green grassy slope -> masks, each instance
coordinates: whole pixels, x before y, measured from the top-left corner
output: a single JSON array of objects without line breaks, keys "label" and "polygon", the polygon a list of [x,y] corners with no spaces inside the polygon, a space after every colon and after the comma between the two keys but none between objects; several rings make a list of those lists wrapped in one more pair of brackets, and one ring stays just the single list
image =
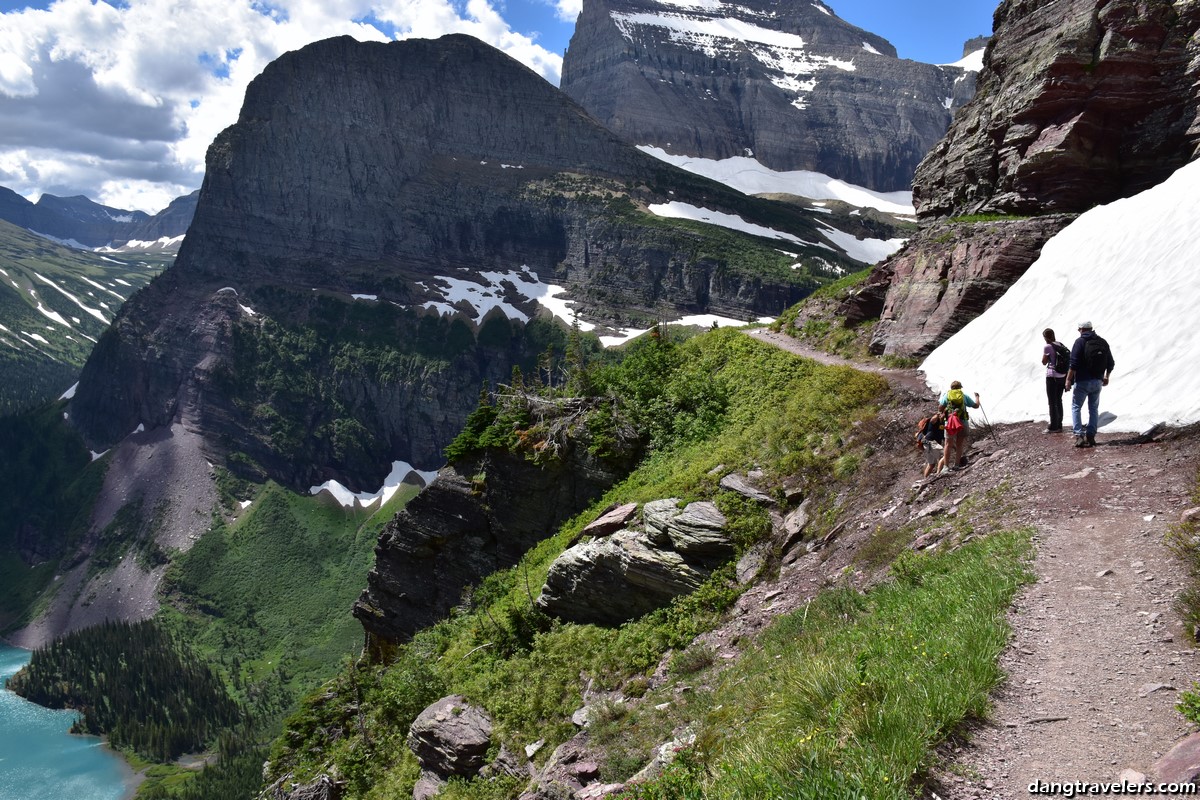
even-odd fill
[{"label": "green grassy slope", "polygon": [[[745,549],[770,534],[765,511],[719,488],[716,480],[729,469],[762,468],[771,482],[800,480],[815,497],[813,538],[820,538],[837,524],[839,496],[872,450],[871,424],[884,384],[877,376],[799,359],[732,331],[715,331],[666,348],[643,342],[620,367],[608,367],[592,376],[600,387],[635,402],[631,417],[652,434],[652,453],[629,478],[531,552],[516,568],[485,579],[455,616],[420,633],[383,663],[352,665],[303,705],[273,749],[270,772],[303,781],[332,772],[345,781],[348,798],[385,798],[409,795],[420,770],[405,744],[408,725],[427,703],[453,692],[484,706],[494,719],[496,738],[514,751],[543,738],[538,764],[577,730],[570,715],[581,706],[584,684],[642,700],[634,706],[602,703],[591,711],[590,746],[603,754],[600,781],[624,781],[649,761],[654,749],[687,726],[697,738],[665,776],[629,792],[638,799],[909,796],[937,745],[964,719],[981,715],[999,675],[995,661],[1007,635],[1003,612],[1026,575],[1027,533],[1002,532],[943,556],[903,556],[894,568],[895,580],[866,596],[848,588],[832,589],[804,612],[777,620],[759,641],[741,645],[750,655],[727,671],[695,637],[719,624],[742,590],[726,566],[693,595],[616,629],[555,622],[530,607],[554,558],[609,504],[666,497],[713,498],[731,520],[735,540]],[[517,797],[526,782],[502,778],[451,783],[444,797],[477,799]],[[669,653],[666,680],[651,677]]]}]

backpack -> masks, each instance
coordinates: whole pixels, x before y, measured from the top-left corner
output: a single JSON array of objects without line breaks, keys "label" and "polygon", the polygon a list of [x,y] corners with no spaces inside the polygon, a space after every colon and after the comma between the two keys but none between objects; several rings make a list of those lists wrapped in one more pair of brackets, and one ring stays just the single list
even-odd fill
[{"label": "backpack", "polygon": [[950,436],[955,436],[959,434],[964,427],[956,413],[950,415],[947,420],[945,428],[946,434]]},{"label": "backpack", "polygon": [[1051,344],[1052,351],[1050,359],[1046,365],[1056,373],[1066,373],[1069,369],[1071,352],[1062,342],[1056,341]]},{"label": "backpack", "polygon": [[[951,416],[956,417],[960,422],[969,418],[966,408],[964,394],[961,389],[951,389],[947,394],[947,408],[953,412]],[[948,418],[947,423],[947,432],[950,432],[950,421]]]},{"label": "backpack", "polygon": [[1093,335],[1085,339],[1082,361],[1085,371],[1093,378],[1102,378],[1108,367],[1110,355],[1107,342],[1098,336]]},{"label": "backpack", "polygon": [[932,417],[925,417],[918,422],[916,434],[915,433],[916,449],[922,452],[925,439],[926,439],[926,428]]}]

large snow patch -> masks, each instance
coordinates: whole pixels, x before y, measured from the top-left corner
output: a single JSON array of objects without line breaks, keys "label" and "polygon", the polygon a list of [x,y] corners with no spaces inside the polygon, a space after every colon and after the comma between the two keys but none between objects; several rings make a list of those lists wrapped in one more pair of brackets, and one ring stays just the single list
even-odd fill
[{"label": "large snow patch", "polygon": [[1156,423],[1185,424],[1200,420],[1200,338],[1192,331],[1200,304],[1200,204],[1200,161],[1181,168],[1169,180],[1141,194],[1087,211],[1046,244],[1039,259],[994,305],[928,356],[921,366],[932,389],[941,392],[956,378],[970,391],[980,393],[984,410],[992,423],[1047,419],[1041,330],[1049,326],[1068,347],[1075,341],[1078,322],[1088,319],[1111,346],[1116,366],[1109,386],[1101,392],[1100,410],[1115,416],[1105,431],[1141,431]]}]

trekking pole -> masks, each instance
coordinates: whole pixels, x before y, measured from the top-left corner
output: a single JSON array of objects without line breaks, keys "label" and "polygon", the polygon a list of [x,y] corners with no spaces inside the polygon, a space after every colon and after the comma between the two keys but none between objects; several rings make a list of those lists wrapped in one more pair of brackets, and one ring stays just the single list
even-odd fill
[{"label": "trekking pole", "polygon": [[981,404],[979,409],[984,418],[984,421],[992,437],[999,446],[1001,443],[999,438],[994,428],[988,419],[986,413]]}]

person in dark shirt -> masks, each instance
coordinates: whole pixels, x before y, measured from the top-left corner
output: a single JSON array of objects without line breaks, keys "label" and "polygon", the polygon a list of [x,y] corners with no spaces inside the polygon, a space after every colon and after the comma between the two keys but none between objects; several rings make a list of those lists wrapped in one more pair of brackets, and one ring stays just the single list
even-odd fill
[{"label": "person in dark shirt", "polygon": [[[1111,373],[1115,365],[1108,343],[1096,334],[1090,321],[1083,321],[1078,325],[1079,336],[1072,347],[1070,365],[1065,381],[1065,390],[1073,390],[1072,399],[1073,430],[1076,447],[1094,447],[1099,413],[1099,398],[1102,387],[1108,385]],[[1082,423],[1082,406],[1086,401],[1088,409],[1088,422],[1086,428]]]},{"label": "person in dark shirt", "polygon": [[1045,341],[1041,363],[1046,366],[1046,388],[1049,410],[1049,424],[1045,432],[1052,433],[1061,431],[1064,414],[1063,399],[1066,372],[1069,368],[1069,364],[1060,364],[1056,362],[1055,349],[1056,338],[1053,330],[1048,328],[1043,331],[1043,336]]},{"label": "person in dark shirt", "polygon": [[944,432],[945,418],[939,406],[933,415],[925,419],[916,435],[917,441],[921,446],[926,461],[922,477],[928,477],[933,473],[940,470],[944,451]]}]

